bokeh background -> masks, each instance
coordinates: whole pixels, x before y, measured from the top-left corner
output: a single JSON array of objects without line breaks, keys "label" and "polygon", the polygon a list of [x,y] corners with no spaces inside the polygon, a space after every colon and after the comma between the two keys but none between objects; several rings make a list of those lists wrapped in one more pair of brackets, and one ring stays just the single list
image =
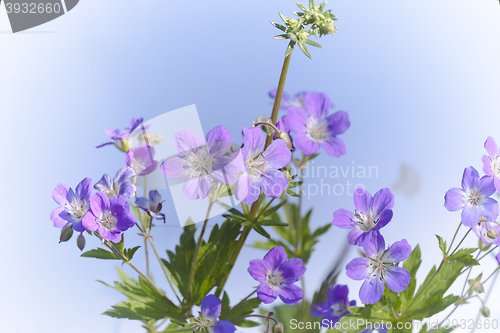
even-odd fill
[{"label": "bokeh background", "polygon": [[[3,144],[0,168],[3,178],[1,195],[2,229],[0,236],[0,331],[8,333],[50,333],[67,332],[126,333],[143,331],[137,323],[106,317],[100,314],[123,299],[120,294],[94,280],[114,281],[116,262],[81,258],[74,239],[58,245],[59,231],[53,227],[48,215],[55,205],[49,192],[60,182],[75,186],[86,176],[98,181],[104,172],[113,175],[124,163],[124,155],[111,146],[96,150],[93,145],[106,141],[103,128],[123,128],[132,117],[150,118],[195,103],[205,132],[218,125],[225,125],[239,144],[241,128],[272,109],[266,92],[277,85],[287,42],[272,40],[277,31],[267,21],[279,21],[278,10],[288,15],[297,8],[293,1],[138,1],[134,2],[109,1],[83,1],[68,14],[54,21],[22,33],[11,34],[3,4],[0,8],[0,105]],[[424,259],[418,278],[420,282],[431,267],[440,261],[435,233],[450,241],[461,215],[445,211],[443,193],[460,184],[463,169],[470,165],[482,169],[483,141],[490,135],[500,141],[500,6],[497,0],[431,0],[409,1],[385,0],[338,0],[327,4],[338,17],[339,34],[321,39],[324,50],[312,49],[313,62],[298,51],[293,54],[285,90],[290,93],[306,90],[328,93],[337,110],[348,111],[352,125],[344,135],[348,153],[339,159],[321,155],[314,164],[328,166],[376,166],[379,174],[362,180],[350,176],[322,179],[330,185],[360,182],[371,192],[398,184],[403,164],[410,171],[402,190],[395,191],[394,220],[383,230],[388,243],[406,238],[412,246],[421,244]],[[306,294],[311,295],[319,285],[343,245],[347,231],[332,227],[319,244],[306,273]],[[256,284],[246,271],[249,260],[263,256],[265,252],[245,247],[227,285],[233,303],[247,295]],[[317,195],[305,200],[305,208],[315,206],[311,224],[316,227],[331,222],[333,210],[353,207],[352,197],[345,193],[341,195]],[[163,249],[175,247],[182,229],[172,226],[154,230],[155,241]],[[453,319],[474,319],[480,306],[477,299],[454,314]],[[338,282],[350,285],[350,297],[357,300],[358,283],[341,274]],[[500,300],[493,296],[489,302],[492,318],[500,318]],[[171,222],[177,220],[168,192],[164,211]],[[496,265],[493,260],[485,261],[481,269],[488,275]],[[152,264],[159,285],[166,287],[158,267]],[[139,249],[136,266],[144,267],[143,252]],[[98,239],[87,239],[88,248],[98,246]],[[344,263],[357,255],[353,247]],[[475,246],[476,240],[472,235],[466,245]],[[320,184],[321,178],[310,178],[307,182]],[[140,242],[130,231],[129,242]],[[253,233],[249,243],[261,238]]]}]

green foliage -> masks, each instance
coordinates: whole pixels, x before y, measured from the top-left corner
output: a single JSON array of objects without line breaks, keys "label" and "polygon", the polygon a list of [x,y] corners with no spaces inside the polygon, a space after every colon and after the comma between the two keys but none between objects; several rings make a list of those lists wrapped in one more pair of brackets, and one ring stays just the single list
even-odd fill
[{"label": "green foliage", "polygon": [[231,308],[229,305],[230,301],[228,296],[225,291],[223,297],[221,301],[222,304],[220,320],[226,320],[232,322],[234,325],[242,327],[253,327],[258,326],[261,324],[252,320],[242,319],[237,318],[252,314],[254,311],[261,303],[260,299],[256,298],[251,298],[244,300]]},{"label": "green foliage", "polygon": [[110,260],[123,260],[119,256],[110,251],[100,248],[96,248],[98,249],[93,249],[85,252],[80,256],[83,257]]},{"label": "green foliage", "polygon": [[[307,300],[303,300],[304,304],[301,302],[295,305],[288,305],[284,304],[275,307],[270,311],[274,312],[274,318],[284,325],[284,332],[299,332],[318,333],[320,332],[321,320],[323,318],[310,316],[309,310],[311,305]],[[304,329],[294,328],[295,324],[300,323],[304,323]],[[261,309],[261,315],[267,315],[268,311]],[[264,326],[266,324],[264,320],[263,322]]]},{"label": "green foliage", "polygon": [[[379,303],[373,305],[366,305],[362,307],[353,306],[348,308],[351,314],[343,317],[339,322],[339,327],[346,328],[348,329],[342,329],[342,332],[347,333],[357,333],[359,330],[357,325],[350,326],[350,323],[355,322],[360,319],[367,320],[372,323],[390,322],[394,321],[394,317],[388,312],[387,308],[383,306]],[[330,329],[329,331],[339,332],[338,330],[334,329]]]},{"label": "green foliage", "polygon": [[237,238],[240,233],[241,225],[231,220],[226,220],[221,226],[215,225],[210,235],[208,242],[202,242],[196,263],[193,286],[193,293],[188,300],[188,294],[189,282],[196,245],[194,236],[197,228],[193,225],[189,225],[184,228],[184,232],[181,236],[180,243],[175,249],[175,253],[171,251],[167,251],[169,260],[163,260],[163,262],[171,274],[173,281],[181,294],[185,299],[183,305],[185,308],[189,308],[193,305],[199,305],[203,299],[214,286],[217,286],[220,282],[228,273],[230,269],[228,262],[234,248]]},{"label": "green foliage", "polygon": [[282,201],[277,209],[271,208],[272,211],[268,215],[273,223],[280,222],[285,225],[277,211],[283,205],[285,214],[289,227],[285,228],[280,226],[274,226],[273,229],[283,240],[270,239],[266,242],[255,242],[252,247],[268,250],[277,246],[282,246],[285,250],[289,258],[301,258],[306,265],[315,247],[319,240],[318,238],[329,230],[331,223],[318,228],[311,232],[309,225],[312,210],[309,210],[304,216],[300,216],[297,205],[293,204],[284,204]]},{"label": "green foliage", "polygon": [[125,318],[133,320],[139,320],[145,322],[152,320],[158,320],[168,318],[181,325],[185,322],[185,315],[182,309],[173,304],[168,298],[161,294],[147,281],[139,276],[139,281],[130,278],[127,274],[117,267],[117,271],[121,282],[116,281],[113,286],[101,281],[98,281],[118,291],[127,297],[127,301],[122,302],[115,305],[109,310],[103,313],[109,316],[117,318]]},{"label": "green foliage", "polygon": [[129,249],[124,248],[124,240],[125,236],[122,234],[121,242],[117,243],[110,242],[112,246],[116,249],[117,252],[121,254],[121,257],[115,253],[101,248],[93,249],[85,252],[80,256],[83,257],[100,259],[111,260],[131,260],[136,252],[141,246],[137,246]]}]

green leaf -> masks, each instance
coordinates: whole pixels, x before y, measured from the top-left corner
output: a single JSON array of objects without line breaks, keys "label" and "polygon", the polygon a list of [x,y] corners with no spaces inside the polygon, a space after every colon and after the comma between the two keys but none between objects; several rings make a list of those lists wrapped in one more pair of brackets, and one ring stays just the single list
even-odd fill
[{"label": "green leaf", "polygon": [[300,197],[300,195],[295,193],[288,189],[287,188],[286,193],[289,195],[295,197]]},{"label": "green leaf", "polygon": [[310,9],[314,9],[315,5],[314,0],[309,0],[309,5]]},{"label": "green leaf", "polygon": [[298,181],[294,182],[289,182],[288,187],[288,189],[293,188],[294,188],[303,184],[303,181]]},{"label": "green leaf", "polygon": [[477,248],[463,248],[465,249],[461,249],[447,259],[451,261],[451,262],[458,263],[462,263],[465,267],[475,266],[479,265],[479,262],[470,255],[478,250]]},{"label": "green leaf", "polygon": [[265,226],[276,226],[287,227],[290,225],[288,224],[280,221],[274,220],[266,220],[268,219],[260,221],[259,220],[259,224]]},{"label": "green leaf", "polygon": [[383,322],[391,321],[392,318],[385,308],[379,306],[379,304],[371,305],[368,304],[363,307],[349,307],[348,310],[351,314],[343,317],[340,321],[339,327],[349,327],[346,330],[342,329],[346,333],[354,333],[359,331],[358,326],[353,324],[354,328],[349,323],[355,322],[359,319],[366,320],[369,322],[374,323],[378,322],[379,323]]},{"label": "green leaf", "polygon": [[296,3],[299,8],[303,11],[305,12],[308,11],[308,8],[301,4],[297,2],[298,3]]},{"label": "green leaf", "polygon": [[275,27],[284,32],[286,32],[287,28],[282,25],[275,22],[271,22],[273,21],[269,22]]},{"label": "green leaf", "polygon": [[268,216],[276,212],[288,202],[285,199],[278,204],[276,206],[272,207],[265,211],[263,215],[266,216]]},{"label": "green leaf", "polygon": [[131,260],[136,252],[141,246],[137,246],[130,249],[125,249],[124,252],[125,257],[129,260]]},{"label": "green leaf", "polygon": [[248,315],[253,313],[254,311],[261,303],[260,299],[256,298],[251,298],[240,303],[224,312],[221,311],[220,319],[230,321],[235,325],[243,327],[254,327],[252,326],[244,326],[247,325],[253,325],[255,322],[244,320],[235,321],[235,319]]},{"label": "green leaf", "polygon": [[281,13],[277,13],[281,16],[280,17],[285,24],[287,23],[288,18],[284,15]]},{"label": "green leaf", "polygon": [[323,49],[323,47],[319,44],[309,39],[305,39],[304,41],[305,43],[315,47]]},{"label": "green leaf", "polygon": [[122,302],[115,305],[109,310],[103,313],[109,316],[116,318],[125,318],[133,320],[139,320],[143,321],[154,320],[159,320],[164,318],[168,318],[179,325],[183,325],[185,321],[185,316],[182,309],[176,306],[166,297],[160,294],[145,280],[139,277],[139,282],[131,278],[119,268],[116,269],[120,278],[120,282],[114,282],[113,288],[127,297],[127,301]]},{"label": "green leaf", "polygon": [[93,249],[89,251],[84,252],[81,256],[81,257],[92,258],[110,260],[121,260],[121,258],[112,252],[106,250],[101,248],[96,248],[98,249]]},{"label": "green leaf", "polygon": [[270,238],[270,236],[268,232],[261,226],[256,224],[253,224],[252,226],[254,230],[263,236],[267,238]]},{"label": "green leaf", "polygon": [[407,287],[401,294],[401,300],[403,308],[407,306],[413,298],[416,286],[416,274],[422,262],[421,257],[421,252],[420,247],[418,244],[412,251],[409,257],[404,261],[403,266],[410,274],[411,280]]},{"label": "green leaf", "polygon": [[282,35],[278,35],[274,37],[273,38],[273,39],[278,40],[284,40],[289,39],[289,35],[287,34],[280,34]]},{"label": "green leaf", "polygon": [[325,7],[327,2],[326,1],[322,3],[319,5],[319,12],[323,12],[324,7]]},{"label": "green leaf", "polygon": [[[312,57],[304,43],[305,42],[300,41],[298,42],[297,43],[302,51],[303,51],[304,54],[312,60]],[[288,194],[288,189],[287,192]]]},{"label": "green leaf", "polygon": [[285,53],[285,57],[289,56],[293,51],[294,49],[294,47],[296,43],[294,41],[290,41],[290,43],[289,43]]},{"label": "green leaf", "polygon": [[244,222],[248,221],[245,216],[242,216],[234,214],[223,214],[222,216],[226,218],[232,219],[236,221]]},{"label": "green leaf", "polygon": [[434,235],[437,237],[439,243],[439,247],[441,250],[444,256],[445,255],[447,254],[446,251],[446,247],[447,249],[446,243],[443,239],[443,238],[438,235]]}]

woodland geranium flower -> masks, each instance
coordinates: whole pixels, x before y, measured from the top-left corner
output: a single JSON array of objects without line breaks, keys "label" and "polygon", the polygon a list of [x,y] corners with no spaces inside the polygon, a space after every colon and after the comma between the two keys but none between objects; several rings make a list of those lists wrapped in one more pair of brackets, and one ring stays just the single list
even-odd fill
[{"label": "woodland geranium flower", "polygon": [[488,176],[494,177],[494,184],[496,191],[500,192],[500,151],[497,147],[496,143],[492,137],[488,137],[484,145],[487,151],[489,156],[483,155],[482,159],[483,165],[483,172]]},{"label": "woodland geranium flower", "polygon": [[384,291],[384,282],[389,289],[395,292],[401,292],[405,290],[411,279],[409,272],[405,268],[394,265],[408,258],[411,252],[411,247],[405,239],[394,243],[386,251],[384,239],[380,234],[371,241],[367,243],[363,248],[367,257],[356,258],[347,264],[346,271],[347,276],[355,280],[365,280],[361,287],[359,294],[360,299],[363,303],[374,304],[380,300]]},{"label": "woodland geranium flower", "polygon": [[453,188],[447,191],[445,195],[445,208],[450,211],[456,211],[462,209],[461,218],[464,225],[473,228],[480,222],[481,215],[489,221],[493,221],[498,217],[499,209],[497,201],[490,197],[495,191],[493,177],[489,176],[484,176],[480,179],[477,170],[470,166],[464,170],[462,181],[462,188]]},{"label": "woodland geranium flower", "polygon": [[120,131],[120,129],[104,130],[105,134],[110,137],[111,141],[96,145],[95,148],[100,148],[104,146],[113,144],[119,149],[124,152],[127,152],[129,149],[129,144],[128,139],[132,132],[143,122],[143,118],[133,118],[126,126],[123,132]]},{"label": "woodland geranium flower", "polygon": [[336,136],[343,133],[350,127],[350,123],[347,112],[339,111],[328,116],[328,111],[331,104],[327,95],[323,93],[321,94],[310,92],[305,95],[304,100],[305,110],[298,107],[290,107],[283,119],[284,124],[291,132],[295,132],[295,136],[293,137],[294,147],[300,150],[306,155],[310,155],[314,154],[319,150],[320,146],[330,155],[334,157],[338,157],[345,154],[345,143]]},{"label": "woodland geranium flower", "polygon": [[82,221],[84,227],[90,231],[98,231],[101,237],[116,243],[120,242],[121,238],[121,233],[133,226],[135,222],[135,218],[129,211],[129,204],[122,196],[115,196],[110,198],[102,192],[97,192],[90,198],[90,208],[89,213],[85,215]]},{"label": "woodland geranium flower", "polygon": [[266,140],[261,130],[257,127],[249,128],[244,127],[242,133],[244,146],[241,150],[243,158],[245,162],[245,170],[238,178],[235,189],[235,195],[236,199],[242,201],[246,204],[250,204],[257,201],[261,188],[266,196],[274,198],[279,198],[284,190],[288,189],[288,178],[278,169],[286,166],[291,161],[291,153],[285,141],[280,139],[275,140],[264,150]]},{"label": "woodland geranium flower", "polygon": [[162,164],[162,169],[165,176],[172,179],[182,179],[186,178],[183,188],[184,195],[190,200],[206,198],[209,194],[211,189],[211,182],[212,178],[221,183],[227,185],[234,183],[240,171],[244,171],[243,161],[238,150],[228,155],[231,147],[231,135],[224,126],[218,126],[208,132],[205,139],[206,144],[202,141],[198,135],[188,130],[184,130],[175,134],[174,139],[174,146],[179,154],[166,159]]},{"label": "woodland geranium flower", "polygon": [[297,304],[303,297],[303,290],[294,284],[301,279],[306,270],[301,259],[295,258],[287,260],[287,255],[283,247],[279,246],[271,249],[265,256],[263,260],[257,259],[250,261],[250,265],[248,271],[255,280],[261,282],[257,289],[257,296],[263,303],[268,304],[274,302],[278,296],[285,303],[290,305]]},{"label": "woodland geranium flower", "polygon": [[103,192],[110,197],[120,195],[126,199],[128,199],[134,195],[136,188],[133,184],[126,181],[131,177],[135,175],[135,173],[133,169],[129,167],[124,167],[117,171],[114,177],[112,183],[109,174],[104,174],[100,181],[94,185],[94,188],[99,191]]},{"label": "woodland geranium flower", "polygon": [[198,330],[201,332],[218,333],[233,333],[236,329],[234,325],[230,321],[218,320],[221,313],[221,300],[214,295],[211,294],[206,296],[203,300],[201,304],[201,310],[200,314],[198,318],[194,318],[195,325],[192,327],[193,331]]},{"label": "woodland geranium flower", "polygon": [[160,164],[154,160],[155,148],[145,143],[139,145],[128,150],[126,157],[126,163],[129,167],[133,169],[136,175],[143,176],[151,173],[157,169]]},{"label": "woodland geranium flower", "polygon": [[385,188],[380,190],[372,197],[369,192],[363,189],[356,189],[353,196],[355,207],[355,212],[353,213],[344,209],[340,209],[334,212],[333,217],[333,224],[338,227],[346,229],[352,229],[348,235],[348,243],[352,245],[364,246],[368,242],[379,234],[379,230],[391,221],[393,214],[392,209],[394,205],[394,197],[389,189]]},{"label": "woodland geranium flower", "polygon": [[51,211],[50,218],[53,223],[54,227],[61,228],[65,227],[69,223],[71,223],[74,230],[78,232],[82,232],[86,230],[82,223],[82,219],[88,212],[90,205],[90,200],[92,193],[92,180],[89,178],[84,178],[78,185],[75,191],[66,184],[58,184],[52,191],[52,197],[56,203],[61,206]]},{"label": "woodland geranium flower", "polygon": [[[335,324],[344,316],[351,313],[346,309],[350,306],[356,306],[356,300],[348,301],[348,287],[345,285],[329,285],[327,293],[327,301],[317,304],[312,304],[310,312],[312,316],[317,317],[323,317],[321,323],[327,322],[329,328],[333,329]],[[326,327],[325,324],[321,326]]]},{"label": "woodland geranium flower", "polygon": [[152,189],[149,193],[148,198],[143,197],[137,198],[135,202],[137,206],[148,213],[152,217],[158,220],[163,220],[165,223],[165,214],[161,213],[162,207],[162,198],[158,191]]}]

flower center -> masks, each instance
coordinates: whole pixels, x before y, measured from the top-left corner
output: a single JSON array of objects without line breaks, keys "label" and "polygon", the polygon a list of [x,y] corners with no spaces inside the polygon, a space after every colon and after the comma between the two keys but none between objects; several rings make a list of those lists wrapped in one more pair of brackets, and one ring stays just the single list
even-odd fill
[{"label": "flower center", "polygon": [[81,219],[83,216],[88,210],[88,206],[86,201],[78,199],[79,198],[74,198],[70,204],[66,206],[66,209],[73,217],[77,219]]},{"label": "flower center", "polygon": [[196,318],[194,318],[195,325],[192,327],[194,332],[194,330],[198,330],[201,332],[206,332],[204,331],[213,332],[212,327],[215,325],[216,321],[214,318],[204,317],[204,316],[200,314],[200,317]]},{"label": "flower center", "polygon": [[357,218],[356,222],[360,230],[364,232],[368,232],[369,231],[375,227],[379,220],[379,215],[373,212],[368,212],[370,213],[366,215],[362,213],[356,211],[355,215]]},{"label": "flower center", "polygon": [[213,167],[213,158],[206,147],[202,147],[197,149],[189,154],[186,158],[190,178],[196,178],[205,176],[211,174]]},{"label": "flower center", "polygon": [[283,285],[284,284],[284,280],[282,276],[281,272],[277,271],[272,271],[267,273],[266,280],[267,284],[272,288],[279,287]]},{"label": "flower center", "polygon": [[266,172],[268,166],[266,162],[264,161],[264,157],[262,153],[260,153],[255,156],[251,157],[252,156],[247,156],[247,158],[246,163],[249,169],[249,176],[255,178],[259,178],[262,174]]},{"label": "flower center", "polygon": [[338,316],[342,315],[345,311],[346,309],[346,305],[344,304],[338,303],[334,303],[336,304],[332,304],[330,307],[332,310],[332,316]]},{"label": "flower center", "polygon": [[381,280],[382,281],[385,277],[387,274],[387,268],[393,264],[385,263],[378,257],[372,257],[369,264],[368,271],[369,276],[373,278],[377,278]]},{"label": "flower center", "polygon": [[110,231],[115,231],[117,222],[116,214],[111,213],[110,211],[107,211],[103,213],[103,215],[98,219],[99,221],[99,225],[104,229]]},{"label": "flower center", "polygon": [[480,206],[483,199],[482,195],[479,190],[473,190],[468,194],[468,198],[467,201],[469,205],[476,206]]},{"label": "flower center", "polygon": [[327,118],[320,118],[320,119],[313,117],[309,117],[306,126],[306,136],[313,141],[317,142],[322,143],[330,138],[330,134],[328,129],[329,125]]}]

